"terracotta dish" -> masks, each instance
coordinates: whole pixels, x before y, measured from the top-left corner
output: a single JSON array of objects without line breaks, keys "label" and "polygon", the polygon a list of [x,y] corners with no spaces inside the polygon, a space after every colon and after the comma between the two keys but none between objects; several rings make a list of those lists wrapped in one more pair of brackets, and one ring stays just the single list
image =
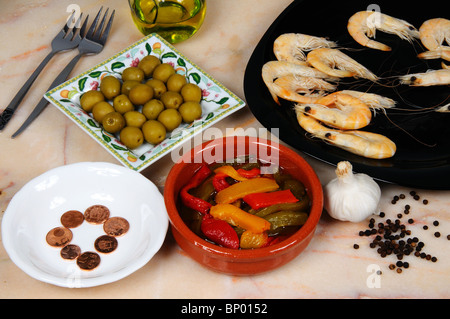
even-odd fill
[{"label": "terracotta dish", "polygon": [[[174,165],[169,174],[165,185],[164,196],[166,206],[171,224],[171,230],[178,245],[192,258],[206,267],[219,272],[235,275],[249,275],[263,273],[279,267],[287,263],[296,257],[307,247],[313,236],[321,215],[323,206],[323,193],[321,184],[314,170],[300,155],[286,147],[274,142],[258,138],[239,136],[241,137],[228,137],[206,142],[188,152]],[[177,206],[179,191],[190,179],[202,163],[211,163],[211,158],[225,160],[247,155],[256,155],[258,159],[278,165],[288,173],[302,182],[305,186],[312,203],[308,220],[298,231],[286,239],[271,246],[255,249],[231,249],[212,244],[193,233],[183,221],[178,213]]]}]

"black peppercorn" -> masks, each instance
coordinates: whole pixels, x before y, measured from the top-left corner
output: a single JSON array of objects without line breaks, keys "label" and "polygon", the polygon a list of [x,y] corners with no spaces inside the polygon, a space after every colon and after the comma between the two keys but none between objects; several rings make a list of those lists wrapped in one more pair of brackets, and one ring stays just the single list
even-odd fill
[{"label": "black peppercorn", "polygon": [[[401,218],[406,214],[410,214],[411,207],[407,203],[404,207],[403,214],[399,213],[394,215],[398,218],[394,220],[387,217],[384,222],[376,221],[375,218],[370,218],[367,229],[359,231],[360,236],[370,236],[374,235],[372,242],[369,243],[369,247],[375,249],[381,258],[385,258],[390,255],[395,255],[397,259],[396,263],[389,264],[389,269],[395,269],[399,274],[404,269],[409,268],[409,263],[403,260],[408,256],[412,254],[417,257],[434,262],[438,259],[422,251],[425,244],[416,237],[411,237],[411,230],[407,229],[407,225],[415,223],[414,219],[410,218],[402,224]],[[395,204],[399,200],[405,198],[404,194],[393,196],[392,203]],[[421,197],[414,191],[410,191],[411,196],[417,200]],[[434,227],[439,225],[439,221],[433,221]],[[380,212],[379,217],[386,217],[384,212]],[[433,234],[437,237],[441,236],[438,231]],[[356,249],[360,248],[357,243],[352,246]],[[427,205],[429,201],[425,199],[422,202]],[[424,230],[428,229],[428,225],[423,225]],[[450,234],[448,234],[446,239],[450,240]]]}]

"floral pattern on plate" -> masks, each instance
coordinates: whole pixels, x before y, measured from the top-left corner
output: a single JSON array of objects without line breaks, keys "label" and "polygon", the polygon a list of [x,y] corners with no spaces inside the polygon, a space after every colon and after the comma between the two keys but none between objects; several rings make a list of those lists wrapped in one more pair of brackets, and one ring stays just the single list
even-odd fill
[{"label": "floral pattern on plate", "polygon": [[[56,87],[45,94],[45,98],[60,110],[105,148],[124,165],[136,171],[141,171],[179,145],[230,114],[245,106],[245,102],[235,95],[175,49],[172,45],[156,34],[151,34],[94,67]],[[197,84],[202,90],[202,117],[190,124],[184,123],[172,132],[168,133],[166,139],[157,145],[145,143],[132,151],[122,144],[116,135],[104,131],[101,125],[89,114],[80,107],[80,98],[83,93],[93,89],[97,90],[102,78],[107,75],[113,75],[120,79],[122,71],[128,66],[137,66],[141,59],[150,54],[158,57],[162,62],[171,64],[179,74],[185,75],[189,82]]]}]

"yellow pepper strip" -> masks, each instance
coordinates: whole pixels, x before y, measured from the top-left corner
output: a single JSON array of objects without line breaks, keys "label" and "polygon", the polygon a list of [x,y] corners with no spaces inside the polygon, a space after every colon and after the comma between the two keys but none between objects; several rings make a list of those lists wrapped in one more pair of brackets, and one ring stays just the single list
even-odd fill
[{"label": "yellow pepper strip", "polygon": [[250,249],[259,248],[263,247],[267,245],[269,241],[269,238],[267,232],[257,233],[255,234],[248,230],[244,231],[246,232],[243,232],[240,238],[240,248],[245,249]]},{"label": "yellow pepper strip", "polygon": [[261,233],[270,229],[271,225],[268,221],[262,218],[252,214],[248,213],[232,204],[218,204],[210,207],[210,215],[217,219],[223,220],[234,226],[237,226],[250,231],[254,233]]},{"label": "yellow pepper strip", "polygon": [[273,191],[278,189],[279,187],[275,180],[267,178],[262,177],[260,178],[255,178],[236,183],[218,192],[215,198],[216,203],[221,204],[228,204],[249,194],[256,193],[268,192]]},{"label": "yellow pepper strip", "polygon": [[229,165],[225,165],[227,166],[221,166],[214,170],[214,173],[221,173],[225,174],[230,177],[238,181],[244,181],[248,179],[244,177],[239,174],[235,169],[235,168]]}]

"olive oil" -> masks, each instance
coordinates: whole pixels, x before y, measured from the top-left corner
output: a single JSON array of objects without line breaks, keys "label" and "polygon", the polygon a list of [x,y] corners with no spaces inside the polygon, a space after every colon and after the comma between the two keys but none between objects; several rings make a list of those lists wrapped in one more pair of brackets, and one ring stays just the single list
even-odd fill
[{"label": "olive oil", "polygon": [[132,13],[133,20],[138,29],[145,35],[156,32],[170,43],[175,43],[186,40],[196,33],[203,23],[206,11],[206,0],[174,0],[170,1],[158,0],[129,0]]}]

